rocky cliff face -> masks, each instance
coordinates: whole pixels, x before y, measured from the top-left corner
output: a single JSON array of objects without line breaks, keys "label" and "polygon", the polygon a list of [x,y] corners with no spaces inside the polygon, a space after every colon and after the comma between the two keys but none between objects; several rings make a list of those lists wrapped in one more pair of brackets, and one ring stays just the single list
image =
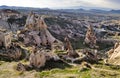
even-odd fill
[{"label": "rocky cliff face", "polygon": [[107,61],[109,63],[115,65],[120,65],[120,43],[118,41],[114,46],[114,48],[108,51],[108,57],[109,57]]}]

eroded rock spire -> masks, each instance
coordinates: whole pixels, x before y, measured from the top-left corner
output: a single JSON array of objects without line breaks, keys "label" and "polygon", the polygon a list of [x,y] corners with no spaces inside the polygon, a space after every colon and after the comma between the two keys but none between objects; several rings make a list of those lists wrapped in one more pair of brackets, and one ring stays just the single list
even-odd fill
[{"label": "eroded rock spire", "polygon": [[86,42],[84,43],[88,45],[92,48],[96,48],[96,42],[97,38],[96,37],[92,26],[90,25],[87,30],[84,42]]}]

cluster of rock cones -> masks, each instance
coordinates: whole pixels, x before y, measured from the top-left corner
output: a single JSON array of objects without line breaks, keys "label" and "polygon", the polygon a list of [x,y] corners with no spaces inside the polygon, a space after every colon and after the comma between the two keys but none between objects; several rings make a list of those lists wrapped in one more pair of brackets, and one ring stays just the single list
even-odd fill
[{"label": "cluster of rock cones", "polygon": [[[63,50],[67,52],[66,55],[64,55],[60,56],[64,59],[68,60],[68,59],[72,61],[72,63],[77,60],[91,62],[97,62],[99,60],[96,52],[92,52],[88,50],[85,50],[80,52],[76,52],[73,48],[68,37],[65,37],[64,43],[60,41],[54,37],[53,38],[52,34],[48,31],[47,26],[44,20],[44,17],[42,16],[37,15],[32,12],[28,15],[24,29],[17,32],[18,40],[21,43],[26,47],[32,47],[32,51],[28,54],[31,54],[26,58],[29,58],[29,65],[26,65],[19,63],[17,67],[17,70],[26,70],[26,68],[38,68],[38,69],[45,66],[45,63],[49,60],[54,59],[52,60],[56,61],[60,60],[60,57],[56,54],[53,52],[56,51]],[[120,59],[119,61],[120,55],[120,43],[116,43],[113,49],[112,49],[108,52],[108,56],[107,63],[115,64],[116,65],[120,65]],[[5,49],[6,53],[4,52],[3,54],[1,51],[0,56],[2,56],[11,58],[14,59],[12,60],[21,58],[22,54],[21,46],[17,47],[19,46],[10,45],[13,46],[7,50],[11,50],[10,51],[6,51],[7,49]],[[90,48],[98,48],[98,46],[96,44],[97,39],[96,37],[93,29],[92,26],[89,26],[86,34],[84,42],[89,45]]]}]

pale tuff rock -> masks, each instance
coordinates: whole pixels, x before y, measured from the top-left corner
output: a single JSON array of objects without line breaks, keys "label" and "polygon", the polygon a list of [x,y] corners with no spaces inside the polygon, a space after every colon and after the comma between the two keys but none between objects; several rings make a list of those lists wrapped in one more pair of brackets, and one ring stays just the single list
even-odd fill
[{"label": "pale tuff rock", "polygon": [[25,26],[26,27],[30,29],[32,29],[33,26],[34,28],[35,22],[35,14],[32,12],[28,15]]},{"label": "pale tuff rock", "polygon": [[42,17],[41,18],[39,21],[38,26],[40,30],[41,40],[43,45],[46,45],[48,43],[52,44],[56,39],[53,37],[47,29],[47,26]]},{"label": "pale tuff rock", "polygon": [[88,29],[86,33],[85,40],[84,40],[86,44],[88,44],[91,48],[95,48],[96,46],[96,42],[97,38],[96,37],[93,29],[91,25],[88,27]]},{"label": "pale tuff rock", "polygon": [[30,64],[29,65],[25,65],[21,63],[18,64],[16,69],[19,71],[32,70],[30,69],[37,68],[38,69],[45,66],[46,62],[51,60],[58,61],[61,59],[54,53],[52,52],[46,52],[46,50],[40,49],[42,50],[37,50],[39,49],[35,48],[35,46],[33,46],[33,50],[29,57],[29,62]]},{"label": "pale tuff rock", "polygon": [[[47,45],[51,47],[49,48],[53,48],[52,45],[54,45],[54,44],[57,40],[57,42],[61,42],[60,41],[53,37],[49,31],[48,32],[47,26],[45,22],[43,17],[38,16],[38,18],[36,18],[36,16],[32,11],[28,16],[27,21],[26,19],[25,31],[23,32],[21,31],[18,35],[18,37],[23,38],[24,42],[25,45],[34,44],[38,46],[45,45],[43,46],[47,46]],[[22,34],[24,35],[19,35]]]},{"label": "pale tuff rock", "polygon": [[69,37],[65,37],[64,42],[65,40],[65,49],[68,50],[73,50],[73,48],[68,38]]},{"label": "pale tuff rock", "polygon": [[47,28],[47,26],[45,22],[43,17],[41,17],[43,16],[39,17],[38,23],[37,27],[38,26],[40,30],[46,30]]},{"label": "pale tuff rock", "polygon": [[46,59],[45,55],[41,52],[37,52],[35,53],[31,53],[29,60],[30,62],[30,66],[33,67],[39,68],[44,66],[46,61]]},{"label": "pale tuff rock", "polygon": [[[42,42],[38,34],[40,33],[38,32],[32,31],[28,34],[31,36],[32,36],[35,41],[35,42],[37,45],[37,46],[41,45],[39,44],[42,43]],[[29,41],[30,41],[30,40],[29,39]]]},{"label": "pale tuff rock", "polygon": [[[0,46],[5,46],[3,47],[8,48],[11,44],[12,34],[13,33],[3,29],[0,29],[0,43],[1,45]],[[3,32],[3,30],[4,30],[4,31]]]},{"label": "pale tuff rock", "polygon": [[37,35],[33,35],[33,37],[35,41],[35,42],[37,45],[38,47],[42,41],[41,40],[39,36]]},{"label": "pale tuff rock", "polygon": [[79,56],[73,49],[73,48],[68,38],[69,37],[65,37],[64,42],[65,40],[65,49],[67,50],[69,58],[70,57],[75,58]]},{"label": "pale tuff rock", "polygon": [[39,68],[45,65],[46,59],[44,53],[39,51],[34,45],[32,48],[32,53],[31,53],[29,58],[30,66],[31,67]]},{"label": "pale tuff rock", "polygon": [[55,61],[60,60],[60,59],[55,53],[51,52],[46,52],[46,50],[42,50],[41,48],[41,50],[37,50],[34,45],[33,50],[32,54],[31,52],[29,59],[30,65],[30,67],[34,68],[32,67],[39,68],[44,67],[47,60],[48,61],[52,59]]},{"label": "pale tuff rock", "polygon": [[48,30],[46,30],[46,34],[48,42],[52,44],[52,42],[53,44],[56,39],[52,36]]},{"label": "pale tuff rock", "polygon": [[108,54],[108,56],[107,63],[116,65],[120,65],[120,43],[118,42],[113,46],[115,47],[107,52]]}]

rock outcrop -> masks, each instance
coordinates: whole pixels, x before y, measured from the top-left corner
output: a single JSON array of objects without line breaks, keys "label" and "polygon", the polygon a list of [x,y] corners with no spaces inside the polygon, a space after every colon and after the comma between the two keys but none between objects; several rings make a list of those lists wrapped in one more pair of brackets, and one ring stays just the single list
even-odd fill
[{"label": "rock outcrop", "polygon": [[108,56],[107,63],[115,65],[120,65],[120,43],[119,42],[115,42],[117,43],[113,46],[115,47],[113,48],[107,52]]},{"label": "rock outcrop", "polygon": [[0,47],[5,47],[6,48],[10,47],[11,43],[12,36],[12,32],[5,30],[7,29],[1,29],[0,27],[0,45],[1,43]]},{"label": "rock outcrop", "polygon": [[51,60],[58,61],[60,60],[59,56],[56,56],[58,55],[53,52],[49,51],[48,51],[44,49],[40,49],[35,46],[32,47],[32,52],[29,57],[29,65],[20,64],[19,63],[17,67],[19,71],[20,68],[20,72],[22,70],[26,70],[26,67],[33,68],[37,68],[38,69],[45,66],[46,62]]},{"label": "rock outcrop", "polygon": [[79,56],[75,51],[72,46],[68,38],[69,37],[65,37],[64,42],[65,40],[65,48],[67,52],[69,57],[74,58],[79,57]]},{"label": "rock outcrop", "polygon": [[31,29],[33,29],[35,25],[36,21],[35,16],[36,15],[32,12],[31,11],[26,20],[26,22],[25,27]]},{"label": "rock outcrop", "polygon": [[33,51],[30,56],[29,60],[30,64],[30,68],[31,67],[39,68],[44,66],[46,61],[46,57],[45,57],[44,53],[37,51]]},{"label": "rock outcrop", "polygon": [[15,61],[18,60],[25,58],[26,55],[25,54],[24,48],[23,50],[17,43],[14,43],[10,45],[9,48],[6,48],[2,47],[0,51],[0,58],[4,60],[10,61],[15,60]]},{"label": "rock outcrop", "polygon": [[[58,49],[62,49],[62,42],[61,42],[52,36],[50,32],[48,31],[47,26],[45,22],[43,17],[37,16],[32,12],[28,15],[27,21],[26,19],[25,29],[20,31],[18,34],[18,38],[21,42],[22,40],[24,44],[28,46],[32,46],[33,47],[32,52],[30,55],[29,60],[30,65],[28,66],[31,68],[36,68],[38,69],[45,66],[46,61],[53,59],[55,60],[59,60],[59,57],[55,54],[53,53],[55,52],[51,52],[52,51],[56,50],[56,46],[57,48],[58,46],[57,50]],[[22,69],[25,66],[21,64],[20,65]],[[50,49],[50,51],[49,53],[48,51],[47,53],[46,49]],[[36,18],[37,17],[39,18]],[[19,68],[19,65],[18,66]]]},{"label": "rock outcrop", "polygon": [[88,45],[92,48],[95,48],[96,46],[96,42],[97,38],[96,37],[93,29],[91,25],[90,25],[87,30],[84,42],[86,42],[84,43]]},{"label": "rock outcrop", "polygon": [[[21,31],[20,32],[18,35],[19,39],[22,39],[23,40],[25,45],[30,45],[31,44],[39,46],[50,46],[48,47],[52,49],[52,45],[57,42],[58,44],[60,42],[61,44],[62,42],[61,43],[60,41],[53,37],[49,31],[48,32],[47,26],[45,22],[43,17],[41,16],[42,17],[35,15],[32,11],[28,16],[27,21],[26,19],[25,30]],[[39,18],[36,18],[37,17]]]}]

